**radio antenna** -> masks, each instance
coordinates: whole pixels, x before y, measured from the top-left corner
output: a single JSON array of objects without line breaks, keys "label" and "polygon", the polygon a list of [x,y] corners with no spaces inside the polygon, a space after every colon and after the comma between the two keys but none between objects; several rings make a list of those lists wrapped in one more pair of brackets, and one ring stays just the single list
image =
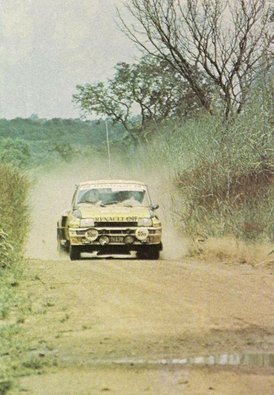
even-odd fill
[{"label": "radio antenna", "polygon": [[109,178],[111,178],[111,164],[110,149],[109,134],[108,123],[107,119],[105,120],[106,132],[107,149],[108,155],[108,166],[109,174]]}]

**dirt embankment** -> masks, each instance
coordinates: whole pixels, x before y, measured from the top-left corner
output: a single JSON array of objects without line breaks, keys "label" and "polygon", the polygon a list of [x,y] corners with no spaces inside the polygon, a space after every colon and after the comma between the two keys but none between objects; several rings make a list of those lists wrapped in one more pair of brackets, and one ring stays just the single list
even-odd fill
[{"label": "dirt embankment", "polygon": [[31,352],[37,359],[54,360],[58,366],[45,368],[41,375],[22,378],[20,384],[26,394],[75,394],[79,395],[104,393],[125,394],[274,394],[274,371],[272,367],[194,366],[167,365],[160,363],[164,359],[171,360],[192,357],[239,353],[274,352],[274,292],[273,271],[270,267],[257,269],[247,265],[230,265],[163,260],[156,262],[129,260],[83,260],[78,262],[33,260],[22,290],[32,303],[32,312],[22,325],[25,334],[31,334]]}]

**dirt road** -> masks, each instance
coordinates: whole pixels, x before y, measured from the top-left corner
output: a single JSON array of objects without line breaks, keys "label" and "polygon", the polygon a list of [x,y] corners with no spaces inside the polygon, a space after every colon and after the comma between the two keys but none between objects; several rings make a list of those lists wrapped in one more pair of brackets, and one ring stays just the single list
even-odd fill
[{"label": "dirt road", "polygon": [[[26,279],[22,286],[22,292],[32,303],[32,312],[22,325],[26,334],[31,334],[31,353],[38,358],[54,360],[58,366],[48,367],[43,374],[20,379],[21,391],[27,394],[49,395],[119,394],[270,394],[274,394],[274,366],[227,366],[228,357],[224,356],[223,365],[194,365],[202,361],[201,356],[211,356],[211,362],[216,355],[264,352],[269,354],[274,352],[274,267],[254,268],[248,265],[227,265],[219,263],[164,261],[111,260],[53,261],[32,260]],[[191,365],[186,358],[191,358]],[[268,359],[273,362],[271,354]]]}]

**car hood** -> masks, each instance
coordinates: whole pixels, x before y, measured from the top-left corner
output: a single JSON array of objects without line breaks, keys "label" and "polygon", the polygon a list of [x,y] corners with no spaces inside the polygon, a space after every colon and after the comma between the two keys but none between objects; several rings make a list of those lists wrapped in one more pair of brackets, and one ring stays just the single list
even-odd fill
[{"label": "car hood", "polygon": [[149,207],[127,207],[120,205],[110,205],[105,207],[91,206],[79,206],[78,209],[81,213],[81,217],[84,219],[87,218],[91,218],[97,221],[105,221],[109,222],[114,221],[118,222],[129,221],[129,222],[136,221],[140,218],[151,218],[151,213]]}]

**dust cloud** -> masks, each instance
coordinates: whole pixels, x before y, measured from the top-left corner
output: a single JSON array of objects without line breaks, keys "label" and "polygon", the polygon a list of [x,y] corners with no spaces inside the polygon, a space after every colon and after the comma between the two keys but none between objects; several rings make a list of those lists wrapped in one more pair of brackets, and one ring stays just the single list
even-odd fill
[{"label": "dust cloud", "polygon": [[[72,196],[75,189],[75,185],[82,181],[96,179],[108,179],[108,170],[105,162],[97,163],[95,168],[94,162],[87,159],[75,162],[45,171],[39,170],[33,177],[34,180],[30,202],[32,217],[32,224],[30,233],[26,248],[26,256],[32,259],[49,259],[56,260],[60,259],[57,249],[56,242],[56,224],[62,213],[70,208]],[[127,166],[115,162],[111,169],[111,179],[134,179],[148,183],[151,196],[154,203],[158,203],[160,206],[158,213],[163,225],[163,241],[164,249],[162,253],[162,259],[179,259],[186,255],[187,251],[187,244],[181,232],[176,229],[173,213],[175,204],[177,204],[176,191],[172,184],[170,174],[162,169],[151,169],[149,172],[137,166],[125,167]]]}]

